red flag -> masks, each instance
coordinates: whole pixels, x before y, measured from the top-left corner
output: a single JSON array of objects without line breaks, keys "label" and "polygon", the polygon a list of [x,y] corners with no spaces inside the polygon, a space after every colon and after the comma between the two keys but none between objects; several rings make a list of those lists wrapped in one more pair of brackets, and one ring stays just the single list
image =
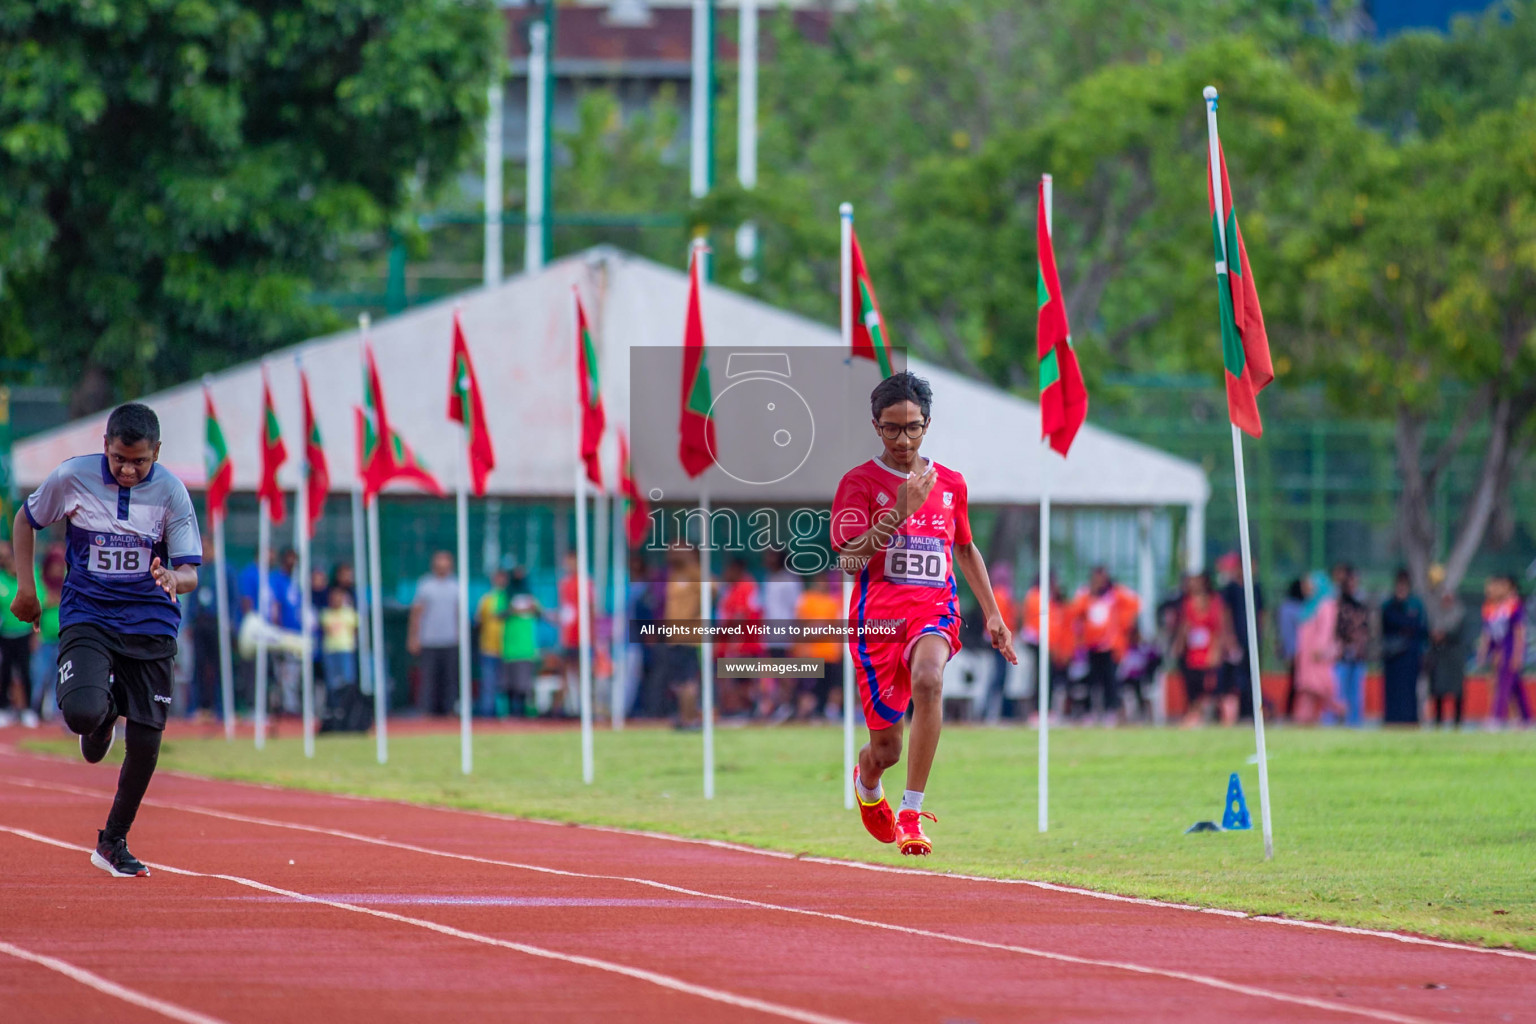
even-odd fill
[{"label": "red flag", "polygon": [[642,547],[649,528],[650,506],[645,495],[640,491],[634,478],[627,437],[621,427],[617,432],[620,462],[621,482],[621,493],[628,503],[627,524],[627,535],[631,547]]},{"label": "red flag", "polygon": [[448,418],[465,426],[467,433],[468,458],[473,493],[478,497],[485,496],[487,476],[495,466],[495,455],[486,422],[481,393],[462,327],[460,312],[456,308],[453,321],[453,349],[448,404]]},{"label": "red flag", "polygon": [[330,480],[327,461],[320,432],[313,408],[307,375],[299,369],[304,424],[305,456],[308,472],[306,488],[307,508],[307,530],[310,537],[315,536],[315,527],[324,514],[324,505],[330,489]]},{"label": "red flag", "polygon": [[576,326],[576,368],[581,409],[581,428],[580,455],[585,464],[587,477],[599,490],[603,486],[598,452],[606,422],[601,392],[597,361],[588,321],[579,294],[573,285]]},{"label": "red flag", "polygon": [[877,361],[882,377],[890,377],[894,371],[889,348],[889,339],[857,237],[850,225],[853,294],[844,298],[852,306],[852,355]]},{"label": "red flag", "polygon": [[711,415],[713,400],[708,369],[705,359],[705,342],[701,311],[701,270],[699,258],[701,246],[695,245],[690,255],[690,281],[684,343],[679,432],[679,459],[689,477],[697,477],[713,464],[716,444],[715,425]]},{"label": "red flag", "polygon": [[271,522],[275,525],[281,525],[286,519],[285,497],[277,479],[278,471],[287,458],[287,451],[281,433],[265,368],[262,373],[263,395],[263,406],[261,448],[261,476],[258,492],[258,499],[265,503]]},{"label": "red flag", "polygon": [[210,390],[205,384],[205,452],[207,513],[210,524],[225,515],[227,499],[232,487],[233,470],[223,432],[214,408]]},{"label": "red flag", "polygon": [[389,424],[378,369],[370,346],[364,345],[364,405],[356,410],[359,474],[364,485],[365,498],[377,495],[390,480],[399,479],[416,484],[435,496],[443,495],[442,487]]},{"label": "red flag", "polygon": [[1222,251],[1223,234],[1216,222],[1214,195],[1211,187],[1214,171],[1207,176],[1217,270],[1223,359],[1231,423],[1254,437],[1262,436],[1262,424],[1256,402],[1257,394],[1274,380],[1274,373],[1264,324],[1255,285],[1233,205],[1224,154],[1218,142],[1226,250]]},{"label": "red flag", "polygon": [[1037,352],[1039,359],[1040,406],[1042,437],[1048,437],[1052,448],[1065,457],[1086,416],[1089,398],[1071,340],[1068,319],[1055,261],[1053,243],[1046,215],[1045,184],[1043,180],[1039,186],[1037,225],[1038,276],[1037,281],[1038,316],[1037,325]]}]

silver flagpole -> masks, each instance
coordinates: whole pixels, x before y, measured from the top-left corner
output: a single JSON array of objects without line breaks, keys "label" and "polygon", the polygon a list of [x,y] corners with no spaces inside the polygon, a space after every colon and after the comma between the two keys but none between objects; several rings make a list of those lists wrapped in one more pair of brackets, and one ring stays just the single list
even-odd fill
[{"label": "silver flagpole", "polygon": [[[1249,662],[1259,785],[1264,854],[1266,860],[1273,859],[1273,847],[1262,692],[1258,652],[1258,642],[1242,439],[1240,429],[1234,424],[1231,428],[1232,434],[1241,552],[1243,563],[1245,610],[1249,642]],[[1216,229],[1222,258],[1228,253],[1225,225],[1224,199],[1220,171],[1221,165],[1217,116],[1218,94],[1214,87],[1208,85],[1202,92],[1207,105],[1209,171]],[[1216,269],[1219,287],[1230,286],[1222,279],[1227,272],[1226,260],[1217,260]]]}]

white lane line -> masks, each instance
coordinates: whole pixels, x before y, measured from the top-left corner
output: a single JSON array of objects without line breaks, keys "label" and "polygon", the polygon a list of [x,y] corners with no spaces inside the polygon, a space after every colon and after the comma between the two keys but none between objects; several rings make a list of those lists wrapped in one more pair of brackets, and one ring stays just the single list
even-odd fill
[{"label": "white lane line", "polygon": [[[242,823],[323,835],[435,857],[582,880],[629,883],[678,894],[720,901],[766,911],[816,918],[978,948],[1016,954],[1058,962],[1178,980],[1224,991],[1384,1021],[1428,1023],[1419,1018],[1275,991],[1208,976],[1120,961],[1095,959],[1024,946],[990,941],[836,913],[770,903],[752,899],[707,892],[645,878],[580,872],[446,851],[329,828],[261,818],[193,806],[146,800],[145,804]],[[17,831],[1,824],[0,830]]]},{"label": "white lane line", "polygon": [[[466,815],[498,821],[607,833],[724,850],[774,859],[796,861],[840,868],[998,885],[1021,886],[1109,901],[1323,931],[1388,940],[1404,944],[1535,961],[1536,953],[1466,944],[1405,933],[1267,915],[1132,896],[1031,879],[980,876],[927,869],[897,867],[827,857],[807,856],[719,840],[679,836],[653,831],[561,821],[320,790],[298,789],[267,783],[219,779],[183,771],[165,770],[160,773],[194,782],[241,787],[273,792],[298,793],[324,798],[386,806],[401,806],[453,815]],[[0,754],[57,765],[64,759],[22,751],[0,743]],[[109,797],[114,794],[17,778],[17,784]]]},{"label": "white lane line", "polygon": [[[613,834],[737,852],[761,857],[858,870],[997,885],[1020,886],[1108,901],[1336,933],[1388,940],[1404,944],[1519,959],[1536,962],[1536,953],[1468,944],[1398,932],[1189,904],[1146,897],[1137,897],[1033,879],[982,876],[931,869],[899,867],[773,850],[722,840],[682,836],[646,830],[570,822],[313,789],[299,789],[267,783],[219,779],[184,771],[166,770],[164,774],[203,784],[229,785],[282,793],[301,793],[317,797],[386,806],[398,806],[453,815],[467,815],[497,821]],[[0,753],[58,764],[59,758],[22,752],[0,745]]]},{"label": "white lane line", "polygon": [[[1233,909],[1206,907],[1110,893],[1030,879],[1007,879],[884,865],[761,849],[721,840],[698,839],[655,832],[571,823],[339,793],[286,788],[269,784],[217,780],[182,772],[167,773],[192,781],[237,786],[281,793],[299,793],[339,800],[434,811],[453,816],[469,816],[504,822],[542,825],[639,837],[739,852],[775,859],[880,873],[1017,886],[1155,908],[1186,911],[1264,924],[1273,924],[1385,940],[1404,944],[1536,962],[1536,953],[1513,949],[1478,946],[1404,933],[1265,915],[1255,915]],[[248,817],[194,806],[165,803],[149,798],[145,803],[189,812],[207,814],[250,823],[305,830],[311,826]],[[13,777],[2,780],[22,786],[109,799],[114,793],[65,784]],[[363,842],[377,843],[439,856],[456,857],[461,855],[424,849],[352,833],[329,833]],[[470,860],[531,870],[556,870],[465,856]],[[38,761],[46,758],[18,754]],[[574,877],[621,877],[617,876],[578,876]],[[0,753],[15,753],[2,748]]]},{"label": "white lane line", "polygon": [[[599,959],[491,937],[431,921],[285,889],[240,876],[178,868],[156,861],[151,865],[157,870],[171,874],[220,880],[294,900],[409,925],[475,943],[512,950],[533,957],[585,967],[642,981],[665,989],[727,1005],[809,1024],[855,1024],[846,1019],[800,1009],[689,982],[656,972]],[[0,831],[65,850],[89,853],[89,848],[16,827],[0,824]],[[175,1018],[193,1024],[223,1024],[211,1018],[179,1011],[188,1015]],[[170,1004],[160,1004],[151,1008],[165,1010]]]},{"label": "white lane line", "polygon": [[221,1020],[156,998],[118,984],[86,969],[57,958],[33,952],[0,940],[0,953],[45,967],[97,991],[185,1024],[226,1024]]}]

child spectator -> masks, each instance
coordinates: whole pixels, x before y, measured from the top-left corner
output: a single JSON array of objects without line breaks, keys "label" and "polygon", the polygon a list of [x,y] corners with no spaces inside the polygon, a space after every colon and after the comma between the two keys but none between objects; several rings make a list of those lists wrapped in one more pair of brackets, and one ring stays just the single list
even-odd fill
[{"label": "child spectator", "polygon": [[327,607],[320,613],[321,648],[324,665],[324,678],[327,694],[334,694],[345,688],[356,686],[358,681],[357,653],[359,617],[345,589],[333,586],[329,591]]},{"label": "child spectator", "polygon": [[502,683],[502,662],[509,576],[505,570],[499,569],[492,574],[491,588],[481,599],[476,608],[475,623],[478,633],[478,648],[480,668],[479,687],[475,702],[475,715],[482,717],[496,717],[498,698]]},{"label": "child spectator", "polygon": [[1193,573],[1188,578],[1179,631],[1174,644],[1174,657],[1179,660],[1188,703],[1185,726],[1199,725],[1209,718],[1213,703],[1219,694],[1221,701],[1220,714],[1223,725],[1235,724],[1240,704],[1236,693],[1217,693],[1220,680],[1219,667],[1231,641],[1229,616],[1225,603],[1214,594],[1210,576],[1206,573]]}]

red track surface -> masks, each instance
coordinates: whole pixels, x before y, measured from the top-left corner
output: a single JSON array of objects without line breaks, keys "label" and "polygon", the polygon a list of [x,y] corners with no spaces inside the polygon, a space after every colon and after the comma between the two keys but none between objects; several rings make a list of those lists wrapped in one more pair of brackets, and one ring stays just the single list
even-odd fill
[{"label": "red track surface", "polygon": [[1180,1020],[1185,1021],[1536,1020],[1536,956],[1289,925],[1022,884],[878,870],[669,839],[161,774],[155,780],[134,832],[133,850],[153,868],[151,878],[114,880],[89,865],[87,850],[110,802],[114,770],[0,750],[0,1018],[9,1021],[268,1021],[515,1020],[718,1021],[722,1020],[893,1021]]}]

